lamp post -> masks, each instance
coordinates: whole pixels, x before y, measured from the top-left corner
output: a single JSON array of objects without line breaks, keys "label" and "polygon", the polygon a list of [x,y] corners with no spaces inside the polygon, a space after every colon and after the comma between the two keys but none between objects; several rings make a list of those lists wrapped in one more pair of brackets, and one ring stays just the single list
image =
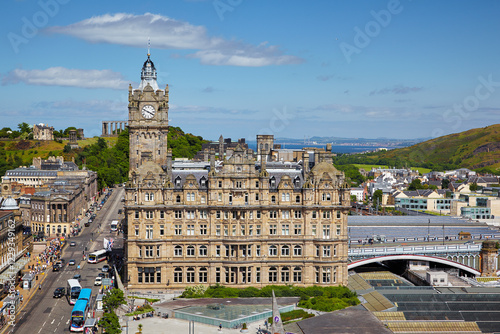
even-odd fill
[{"label": "lamp post", "polygon": [[427,239],[429,239],[426,241],[430,242],[430,219],[428,219],[428,235]]}]

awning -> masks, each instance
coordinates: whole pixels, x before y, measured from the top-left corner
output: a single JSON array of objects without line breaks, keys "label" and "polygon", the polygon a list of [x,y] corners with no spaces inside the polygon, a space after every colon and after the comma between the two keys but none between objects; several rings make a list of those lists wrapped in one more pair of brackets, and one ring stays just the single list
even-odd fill
[{"label": "awning", "polygon": [[10,277],[15,277],[19,271],[23,269],[25,265],[29,262],[29,258],[25,257],[22,257],[16,261],[13,265],[7,267],[0,275],[0,284],[5,284],[5,282],[10,280],[12,278]]}]

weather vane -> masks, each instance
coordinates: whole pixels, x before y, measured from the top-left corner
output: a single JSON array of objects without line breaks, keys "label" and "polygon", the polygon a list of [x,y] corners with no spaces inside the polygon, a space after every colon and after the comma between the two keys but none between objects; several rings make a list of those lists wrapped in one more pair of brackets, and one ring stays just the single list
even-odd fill
[{"label": "weather vane", "polygon": [[148,54],[146,55],[150,56],[150,37],[148,37]]}]

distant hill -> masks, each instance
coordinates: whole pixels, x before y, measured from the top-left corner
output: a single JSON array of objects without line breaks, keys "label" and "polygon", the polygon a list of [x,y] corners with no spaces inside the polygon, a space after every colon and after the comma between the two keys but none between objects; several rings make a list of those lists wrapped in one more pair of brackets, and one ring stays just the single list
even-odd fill
[{"label": "distant hill", "polygon": [[500,173],[500,123],[483,128],[472,129],[464,132],[447,135],[433,139],[408,147],[386,151],[348,156],[339,157],[335,162],[336,164],[357,163],[363,163],[385,165],[398,167],[407,166],[417,166],[430,168],[436,170],[452,169],[462,167],[485,172]]}]

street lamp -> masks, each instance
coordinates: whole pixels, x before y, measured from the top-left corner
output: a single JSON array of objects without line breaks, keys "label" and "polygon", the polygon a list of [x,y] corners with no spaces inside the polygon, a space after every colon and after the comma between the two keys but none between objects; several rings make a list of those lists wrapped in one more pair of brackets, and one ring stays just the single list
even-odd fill
[{"label": "street lamp", "polygon": [[428,242],[430,242],[430,219],[428,219]]}]

